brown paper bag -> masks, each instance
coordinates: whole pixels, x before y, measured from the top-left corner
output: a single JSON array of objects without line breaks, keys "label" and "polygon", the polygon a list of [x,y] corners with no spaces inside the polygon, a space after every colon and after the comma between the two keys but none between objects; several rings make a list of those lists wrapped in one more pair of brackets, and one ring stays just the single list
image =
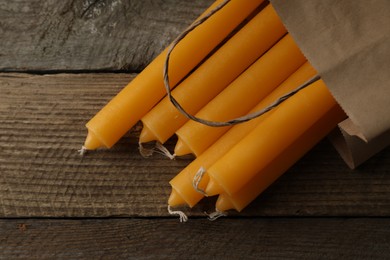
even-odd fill
[{"label": "brown paper bag", "polygon": [[330,0],[313,1],[301,0],[270,0],[289,32],[293,37],[309,61],[317,70],[336,100],[345,111],[350,118],[340,124],[338,133],[332,133],[331,138],[336,148],[350,167],[354,168],[390,144],[390,0],[373,0],[369,1],[361,0],[350,1]]}]

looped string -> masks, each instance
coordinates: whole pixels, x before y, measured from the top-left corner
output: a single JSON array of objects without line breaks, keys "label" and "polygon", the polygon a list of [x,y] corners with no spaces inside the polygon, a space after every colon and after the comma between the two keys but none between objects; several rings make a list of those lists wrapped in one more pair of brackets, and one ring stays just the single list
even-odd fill
[{"label": "looped string", "polygon": [[79,154],[82,156],[87,152],[87,148],[84,146],[82,146],[81,149],[78,150]]},{"label": "looped string", "polygon": [[280,97],[270,105],[256,112],[239,117],[231,120],[218,122],[219,121],[212,121],[203,119],[190,114],[184,110],[184,109],[176,99],[172,96],[170,83],[169,80],[169,66],[170,56],[172,52],[179,42],[189,33],[209,18],[215,13],[224,7],[230,0],[226,0],[218,6],[203,17],[195,22],[190,26],[175,39],[172,43],[168,49],[165,61],[163,70],[164,84],[168,97],[170,101],[176,108],[179,112],[189,119],[211,127],[221,127],[234,125],[248,121],[258,117],[262,115],[275,108],[289,98],[312,83],[320,79],[319,75],[314,76],[309,80],[290,92]]},{"label": "looped string", "polygon": [[177,210],[172,210],[170,206],[168,205],[167,209],[168,209],[169,214],[174,215],[178,215],[179,217],[180,222],[186,222],[188,221],[188,217],[187,216],[184,212]]},{"label": "looped string", "polygon": [[172,160],[175,159],[175,155],[170,153],[168,149],[162,144],[160,142],[156,142],[155,147],[156,151],[154,151],[165,156]]},{"label": "looped string", "polygon": [[204,212],[204,215],[205,213],[208,217],[208,220],[213,221],[214,221],[221,217],[226,217],[228,214],[225,212],[216,210],[215,212],[210,213]]},{"label": "looped string", "polygon": [[159,141],[155,142],[155,146],[152,148],[146,148],[141,144],[143,143],[139,143],[139,151],[142,156],[146,158],[150,157],[155,153],[157,153],[165,156],[172,160],[176,157],[173,153],[172,155],[167,148],[159,142],[157,142]]},{"label": "looped string", "polygon": [[142,145],[143,144],[139,142],[139,143],[138,149],[142,157],[147,158],[153,155],[154,151],[154,148],[148,149],[150,148],[146,148]]},{"label": "looped string", "polygon": [[206,169],[203,167],[201,167],[197,172],[194,177],[192,183],[193,188],[198,192],[202,194],[207,197],[208,196],[206,192],[203,189],[199,188],[199,185],[205,173],[206,173]]}]

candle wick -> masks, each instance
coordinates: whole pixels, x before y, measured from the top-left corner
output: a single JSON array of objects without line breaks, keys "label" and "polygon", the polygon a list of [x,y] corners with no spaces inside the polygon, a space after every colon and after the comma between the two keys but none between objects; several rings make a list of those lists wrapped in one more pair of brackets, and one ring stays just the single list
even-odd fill
[{"label": "candle wick", "polygon": [[163,145],[159,142],[155,142],[155,146],[152,148],[147,148],[142,145],[143,144],[139,142],[139,151],[142,156],[146,158],[150,157],[155,153],[161,154],[167,157],[172,160],[175,159],[176,155],[169,152],[169,150]]},{"label": "candle wick", "polygon": [[199,186],[200,183],[205,173],[206,173],[206,169],[203,167],[201,167],[197,172],[194,177],[192,183],[194,189],[198,192],[202,194],[207,197],[208,196],[206,192],[202,189]]},{"label": "candle wick", "polygon": [[188,220],[188,218],[186,214],[182,211],[176,210],[172,210],[170,205],[169,204],[167,208],[169,213],[169,214],[174,215],[178,215],[179,217],[180,222],[187,222]]},{"label": "candle wick", "polygon": [[210,213],[204,212],[208,217],[208,218],[210,221],[214,221],[221,217],[226,217],[228,214],[227,213],[222,211],[217,210],[214,212]]},{"label": "candle wick", "polygon": [[84,146],[82,146],[81,149],[77,150],[82,157],[87,151],[87,148]]},{"label": "candle wick", "polygon": [[154,149],[150,149],[143,146],[142,143],[139,142],[138,145],[139,145],[138,148],[139,152],[144,158],[148,158],[148,157],[152,156],[153,152],[154,154]]},{"label": "candle wick", "polygon": [[156,142],[155,147],[155,152],[159,153],[167,157],[172,160],[175,159],[176,155],[169,152],[169,151],[164,145],[159,142]]}]

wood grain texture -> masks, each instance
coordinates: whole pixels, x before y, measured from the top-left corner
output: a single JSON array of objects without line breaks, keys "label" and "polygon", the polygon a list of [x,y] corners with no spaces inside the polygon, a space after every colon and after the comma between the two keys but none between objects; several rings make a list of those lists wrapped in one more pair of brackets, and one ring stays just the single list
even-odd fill
[{"label": "wood grain texture", "polygon": [[171,219],[120,219],[98,220],[0,220],[0,229],[2,233],[0,244],[1,259],[387,259],[390,253],[390,219],[374,219],[360,218],[356,219],[290,218],[268,218],[252,219],[223,219],[213,222],[202,219],[196,219],[184,224]]},{"label": "wood grain texture", "polygon": [[184,1],[170,0],[147,0],[143,1],[133,0],[66,0],[62,1],[46,0],[26,0],[14,1],[0,0],[0,71],[21,71],[84,70],[123,70],[138,71],[143,68],[169,44],[176,36],[213,2],[213,0]]},{"label": "wood grain texture", "polygon": [[[190,157],[170,161],[159,154],[147,159],[139,155],[137,147],[138,128],[127,134],[113,149],[91,152],[82,157],[77,153],[86,135],[85,123],[135,75],[105,73],[112,71],[140,71],[178,34],[202,12],[214,0],[147,0],[143,1],[131,0],[24,0],[12,1],[0,0],[0,71],[35,72],[42,75],[10,73],[0,73],[0,259],[259,259],[388,259],[390,251],[390,148],[386,149],[355,170],[349,170],[326,139],[319,144],[239,215],[229,211],[229,216],[210,223],[205,217],[204,211],[213,211],[215,198],[203,201],[193,209],[184,209],[191,219],[185,224],[179,223],[177,218],[167,214],[166,205],[170,190],[168,181],[191,161]],[[171,150],[175,144],[173,138],[166,146]],[[71,74],[44,74],[49,71],[57,73],[67,71]],[[84,71],[90,74],[74,74]]]},{"label": "wood grain texture", "polygon": [[[169,180],[190,162],[190,157],[171,161],[160,155],[145,159],[139,155],[137,145],[137,131],[133,131],[123,138],[113,149],[90,152],[82,158],[77,152],[84,140],[86,134],[85,123],[134,76],[123,74],[72,74],[38,75],[3,73],[0,78],[0,217],[50,217],[167,216],[166,202],[170,192]],[[390,216],[390,149],[385,150],[354,171],[348,169],[328,141],[323,141],[240,215],[247,216]],[[211,198],[193,209],[185,211],[191,216],[203,216],[203,210],[212,211],[215,199]],[[174,140],[170,140],[167,146],[173,150]]]}]

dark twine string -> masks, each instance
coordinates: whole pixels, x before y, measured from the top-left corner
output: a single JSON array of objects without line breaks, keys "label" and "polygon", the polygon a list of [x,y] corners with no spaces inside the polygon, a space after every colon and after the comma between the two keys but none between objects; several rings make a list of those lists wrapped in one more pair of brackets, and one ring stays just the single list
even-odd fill
[{"label": "dark twine string", "polygon": [[225,1],[212,10],[207,14],[203,17],[195,22],[177,37],[172,43],[168,49],[164,65],[163,74],[164,80],[164,84],[168,97],[170,101],[178,110],[182,114],[189,119],[211,127],[219,127],[230,126],[249,121],[262,115],[275,108],[292,96],[312,83],[320,79],[319,74],[313,77],[295,89],[291,91],[280,97],[268,106],[258,111],[233,119],[226,121],[219,122],[215,121],[211,121],[199,118],[186,112],[184,108],[180,105],[178,101],[172,96],[168,73],[169,67],[170,56],[172,52],[179,42],[189,33],[204,22],[214,14],[225,6],[230,0],[225,0]]}]

